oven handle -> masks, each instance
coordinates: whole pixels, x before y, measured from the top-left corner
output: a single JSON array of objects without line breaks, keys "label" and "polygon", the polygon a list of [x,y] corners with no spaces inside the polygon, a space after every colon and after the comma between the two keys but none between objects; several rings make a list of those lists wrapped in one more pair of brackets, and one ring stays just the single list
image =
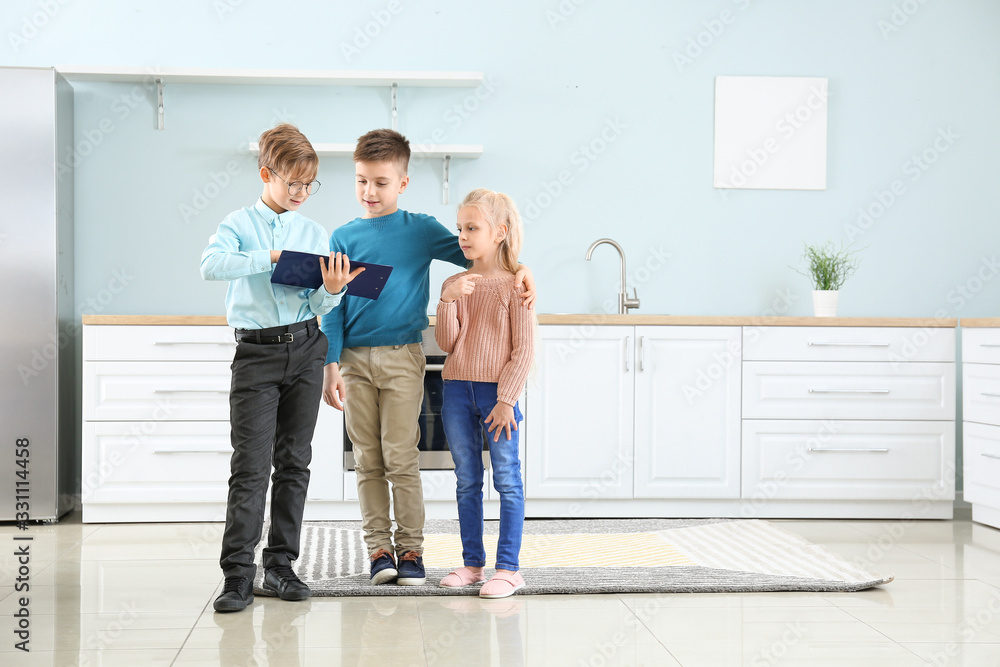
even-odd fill
[{"label": "oven handle", "polygon": [[443,371],[444,364],[425,364],[425,370],[430,371]]}]

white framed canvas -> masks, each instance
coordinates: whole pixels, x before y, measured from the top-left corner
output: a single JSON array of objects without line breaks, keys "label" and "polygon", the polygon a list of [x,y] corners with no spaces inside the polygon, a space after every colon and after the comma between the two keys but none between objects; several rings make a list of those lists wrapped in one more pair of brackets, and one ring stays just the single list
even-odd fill
[{"label": "white framed canvas", "polygon": [[826,188],[828,80],[822,77],[717,76],[715,82],[714,188],[821,190]]}]

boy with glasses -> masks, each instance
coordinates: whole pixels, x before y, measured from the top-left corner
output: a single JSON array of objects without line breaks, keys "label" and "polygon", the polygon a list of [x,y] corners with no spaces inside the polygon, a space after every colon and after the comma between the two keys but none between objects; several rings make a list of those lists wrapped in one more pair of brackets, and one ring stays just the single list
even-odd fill
[{"label": "boy with glasses", "polygon": [[[419,341],[428,325],[429,269],[432,259],[444,260],[465,268],[467,262],[456,235],[431,216],[398,209],[397,200],[409,183],[407,173],[410,150],[408,139],[394,130],[377,129],[360,137],[354,154],[356,169],[356,197],[365,214],[333,231],[328,250],[347,253],[361,261],[392,265],[392,274],[378,301],[348,295],[343,304],[322,318],[322,329],[329,341],[324,377],[323,401],[343,411],[345,394],[351,394],[344,420],[353,448],[364,536],[370,560],[370,581],[374,586],[394,581],[401,586],[424,584],[423,545],[424,508],[418,459],[419,417],[423,395],[424,355]],[[526,283],[525,304],[532,304],[535,293],[530,271],[522,267],[515,281]],[[390,513],[390,483],[396,526],[394,535]]]},{"label": "boy with glasses", "polygon": [[256,203],[226,216],[202,254],[201,271],[203,279],[230,281],[226,299],[227,321],[234,328],[238,343],[233,361],[230,397],[232,454],[226,521],[220,562],[225,578],[224,590],[214,602],[216,612],[241,611],[253,600],[254,548],[261,538],[269,473],[273,465],[269,541],[263,552],[263,589],[285,600],[302,600],[310,597],[310,590],[295,574],[290,565],[298,558],[301,525],[309,475],[311,447],[323,385],[323,366],[329,345],[316,320],[339,304],[347,284],[363,269],[350,272],[348,256],[329,252],[329,262],[318,259],[324,284],[315,290],[270,283],[271,271],[284,249],[327,255],[328,242],[325,229],[296,211],[318,188],[318,157],[307,138],[292,125],[284,123],[260,135],[258,164],[264,192]]}]

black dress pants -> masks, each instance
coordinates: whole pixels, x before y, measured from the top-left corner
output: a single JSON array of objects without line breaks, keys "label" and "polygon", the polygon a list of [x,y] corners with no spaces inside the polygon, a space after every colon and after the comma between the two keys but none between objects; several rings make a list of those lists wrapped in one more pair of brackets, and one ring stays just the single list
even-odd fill
[{"label": "black dress pants", "polygon": [[226,521],[220,561],[224,576],[246,576],[252,580],[256,572],[253,555],[262,532],[268,481],[272,468],[269,541],[263,551],[264,568],[289,565],[298,558],[302,517],[310,473],[311,448],[323,386],[323,369],[328,348],[327,339],[313,322],[306,329],[295,333],[293,342],[268,344],[244,341],[238,343],[232,366],[232,381],[230,397],[232,454]]}]

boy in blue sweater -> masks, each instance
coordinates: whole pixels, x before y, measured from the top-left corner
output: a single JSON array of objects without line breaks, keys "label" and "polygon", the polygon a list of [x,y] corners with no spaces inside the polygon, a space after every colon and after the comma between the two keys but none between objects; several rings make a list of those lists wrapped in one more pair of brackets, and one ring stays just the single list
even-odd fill
[{"label": "boy in blue sweater", "polygon": [[[424,584],[423,545],[424,506],[418,461],[419,414],[423,396],[424,357],[420,342],[428,325],[429,269],[432,259],[444,260],[465,268],[467,263],[456,236],[431,216],[399,210],[397,200],[408,184],[409,141],[396,131],[381,128],[360,136],[354,155],[356,166],[356,196],[365,214],[332,232],[329,251],[344,253],[357,260],[394,266],[392,274],[378,301],[351,296],[349,288],[342,304],[323,317],[321,327],[330,342],[324,372],[324,402],[343,411],[343,398],[350,393],[350,405],[345,414],[346,428],[352,442],[365,541],[371,561],[371,583],[376,585],[394,581],[402,586]],[[525,281],[527,304],[534,301],[534,286],[530,271],[522,267],[517,282]],[[390,514],[390,482],[396,525],[394,536]]]}]

